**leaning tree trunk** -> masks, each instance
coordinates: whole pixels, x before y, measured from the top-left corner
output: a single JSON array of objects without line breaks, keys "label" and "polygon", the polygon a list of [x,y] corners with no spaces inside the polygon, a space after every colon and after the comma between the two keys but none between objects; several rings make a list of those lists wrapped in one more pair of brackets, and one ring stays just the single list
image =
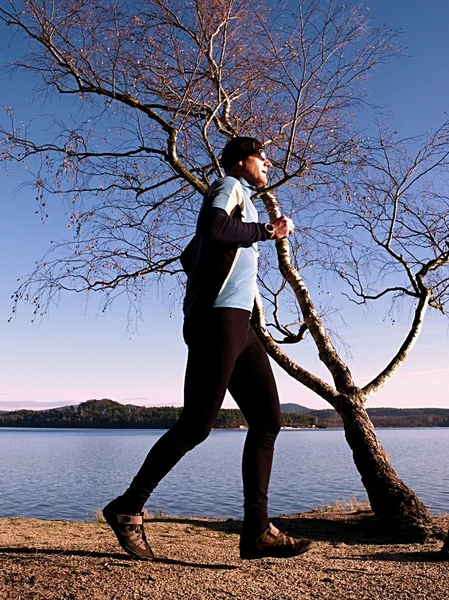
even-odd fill
[{"label": "leaning tree trunk", "polygon": [[366,490],[374,514],[381,522],[402,536],[420,540],[427,535],[431,518],[426,508],[416,495],[399,477],[393,468],[387,454],[377,438],[373,424],[364,406],[366,396],[362,390],[354,386],[351,394],[343,394],[294,362],[272,338],[264,325],[264,318],[260,302],[257,302],[253,314],[252,324],[267,352],[284,371],[329,402],[342,418],[346,439],[352,451],[354,462]]},{"label": "leaning tree trunk", "polygon": [[[342,418],[347,441],[352,451],[355,464],[367,493],[374,513],[379,520],[402,535],[418,539],[426,537],[430,527],[431,518],[424,505],[412,490],[405,485],[395,472],[375,433],[373,425],[364,407],[366,401],[403,363],[420,332],[430,293],[423,283],[424,274],[420,273],[415,289],[418,301],[413,322],[404,342],[386,368],[371,382],[363,388],[356,387],[349,369],[337,352],[315,307],[301,274],[291,261],[288,240],[276,241],[279,271],[291,288],[298,302],[304,323],[316,346],[321,360],[332,376],[334,385],[329,385],[290,359],[267,330],[263,305],[259,296],[257,296],[252,319],[253,325],[267,352],[283,370],[330,403]],[[263,192],[262,199],[271,221],[281,215],[277,200],[271,192]]]},{"label": "leaning tree trunk", "polygon": [[375,514],[385,525],[394,527],[398,532],[419,538],[425,537],[427,527],[431,525],[431,518],[425,506],[417,496],[399,477],[391,465],[388,455],[382,447],[376,435],[373,424],[364,407],[362,398],[352,397],[343,398],[337,409],[343,421],[346,440],[352,451],[354,462],[361,476],[362,482],[367,492],[372,509]]}]

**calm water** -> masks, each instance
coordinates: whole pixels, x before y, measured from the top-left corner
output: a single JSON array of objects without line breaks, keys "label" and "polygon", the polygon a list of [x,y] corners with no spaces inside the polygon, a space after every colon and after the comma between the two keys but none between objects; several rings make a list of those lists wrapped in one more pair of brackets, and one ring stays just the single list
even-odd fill
[{"label": "calm water", "polygon": [[[1,461],[0,484],[0,517],[13,516],[75,520],[92,519],[95,510],[123,491],[139,467],[148,450],[163,432],[159,430],[108,430],[0,428],[0,451]],[[339,499],[348,499],[355,495],[363,500],[366,496],[341,430],[326,431],[282,431],[277,441],[270,490],[270,515],[308,510]],[[147,503],[148,510],[180,515],[201,515],[213,517],[242,517],[242,491],[240,472],[240,461],[245,435],[245,431],[213,431],[206,441],[187,455],[162,482]],[[435,514],[449,511],[449,428],[443,429],[427,429],[379,430],[378,435],[397,472]]]}]

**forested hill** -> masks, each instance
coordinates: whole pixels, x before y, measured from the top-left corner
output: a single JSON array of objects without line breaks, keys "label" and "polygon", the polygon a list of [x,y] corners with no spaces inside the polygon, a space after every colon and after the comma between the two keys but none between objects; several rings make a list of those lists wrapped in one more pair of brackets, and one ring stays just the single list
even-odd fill
[{"label": "forested hill", "polygon": [[[20,410],[0,413],[0,427],[52,427],[75,428],[149,428],[162,429],[169,428],[179,416],[181,407],[145,407],[123,404],[107,399],[101,400],[89,400],[78,405],[38,411],[28,410]],[[425,408],[412,409],[373,408],[367,410],[376,427],[449,427],[449,409]],[[290,427],[314,427],[318,428],[341,427],[342,423],[337,413],[332,409],[315,410],[296,404],[281,404],[283,425]],[[242,414],[238,409],[222,409],[215,424],[215,428],[237,428],[247,425]]]},{"label": "forested hill", "polygon": [[[39,411],[27,410],[19,410],[0,414],[0,426],[7,427],[51,427],[74,428],[143,428],[166,429],[175,423],[181,411],[179,407],[145,407],[130,405],[124,405],[108,399],[92,400],[77,405]],[[215,428],[237,428],[245,426],[246,422],[240,410],[234,409],[222,409],[215,424]],[[314,416],[299,414],[283,414],[282,420],[284,426],[299,427],[312,427],[317,425],[318,419]]]},{"label": "forested hill", "polygon": [[[445,427],[449,426],[449,409],[429,408],[395,408],[385,407],[383,408],[369,408],[367,411],[375,427]],[[281,404],[281,408],[283,412],[295,413],[317,417],[317,423],[321,427],[342,427],[341,419],[334,409],[330,408],[328,409],[314,410],[298,404]]]},{"label": "forested hill", "polygon": [[[415,427],[449,427],[449,408],[401,408],[401,409],[385,407],[386,408],[369,408],[367,411],[375,427],[379,428],[390,427],[402,428]],[[306,414],[317,417],[318,421],[325,423],[327,427],[341,427],[342,423],[340,418],[334,409],[326,409],[322,410],[311,410]]]}]

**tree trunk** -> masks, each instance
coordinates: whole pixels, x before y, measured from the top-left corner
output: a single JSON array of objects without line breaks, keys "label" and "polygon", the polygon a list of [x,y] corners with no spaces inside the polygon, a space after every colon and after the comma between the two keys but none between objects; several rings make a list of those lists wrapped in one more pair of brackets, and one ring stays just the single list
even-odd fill
[{"label": "tree trunk", "polygon": [[343,422],[346,439],[352,451],[355,464],[359,472],[373,511],[382,523],[388,527],[394,527],[395,532],[413,539],[421,540],[426,537],[431,523],[431,518],[426,508],[413,491],[405,485],[392,467],[388,456],[382,447],[377,437],[372,423],[364,407],[363,398],[356,396],[349,397],[345,396],[337,407]]},{"label": "tree trunk", "polygon": [[365,409],[367,395],[363,389],[353,386],[351,391],[342,393],[301,367],[288,357],[283,350],[272,338],[266,328],[262,304],[258,297],[253,313],[252,324],[267,352],[284,371],[330,403],[342,418],[347,442],[352,451],[354,463],[360,474],[362,482],[367,492],[373,512],[380,522],[400,536],[409,539],[422,540],[427,536],[431,527],[431,518],[426,508],[413,491],[404,484],[391,465],[388,455],[382,447],[377,437],[372,423]]}]

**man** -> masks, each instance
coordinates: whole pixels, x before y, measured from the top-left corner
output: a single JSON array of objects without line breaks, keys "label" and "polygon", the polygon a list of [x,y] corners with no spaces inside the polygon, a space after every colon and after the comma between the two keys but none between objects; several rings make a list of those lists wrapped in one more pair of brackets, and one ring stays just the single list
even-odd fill
[{"label": "man", "polygon": [[257,242],[284,239],[294,231],[291,219],[283,216],[268,224],[260,224],[251,196],[266,185],[268,169],[272,166],[259,140],[248,137],[235,137],[226,144],[222,154],[222,163],[226,176],[216,181],[207,192],[199,215],[196,234],[181,259],[188,275],[184,309],[185,317],[183,333],[188,349],[184,394],[184,407],[178,421],[154,445],[127,491],[106,506],[103,513],[123,548],[135,558],[148,559],[154,557],[145,535],[141,511],[151,492],[186,452],[205,440],[214,424],[228,389],[247,420],[248,430],[243,455],[244,518],[240,544],[240,555],[244,560],[268,556],[291,557],[305,552],[311,548],[311,541],[287,537],[268,522],[267,495],[275,440],[280,428],[280,406],[275,382],[266,352],[250,326],[250,317],[255,298],[258,253]]}]

